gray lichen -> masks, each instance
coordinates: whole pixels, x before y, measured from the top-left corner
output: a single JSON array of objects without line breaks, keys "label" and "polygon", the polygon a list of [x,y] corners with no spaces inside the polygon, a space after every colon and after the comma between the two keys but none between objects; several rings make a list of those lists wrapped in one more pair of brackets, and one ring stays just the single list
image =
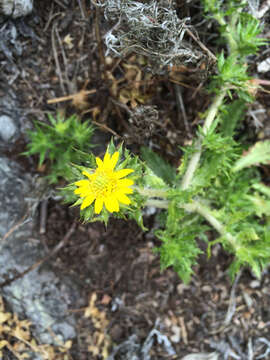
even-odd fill
[{"label": "gray lichen", "polygon": [[105,0],[95,5],[104,7],[104,15],[106,19],[114,24],[105,36],[105,43],[107,47],[107,51],[106,55],[113,54],[116,56],[124,56],[132,52],[147,56],[152,64],[159,65],[159,67],[193,64],[197,64],[206,58],[206,54],[193,44],[190,37],[187,37],[187,32],[193,32],[192,27],[188,25],[190,19],[186,18],[180,19],[172,6],[170,1],[166,0],[143,2],[124,0]]}]

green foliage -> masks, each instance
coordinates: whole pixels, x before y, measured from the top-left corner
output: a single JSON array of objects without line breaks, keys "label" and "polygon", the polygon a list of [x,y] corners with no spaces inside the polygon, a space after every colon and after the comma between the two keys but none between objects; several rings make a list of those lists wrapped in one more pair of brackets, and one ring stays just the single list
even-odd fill
[{"label": "green foliage", "polygon": [[149,168],[159,177],[164,180],[164,182],[170,185],[171,185],[175,182],[176,178],[176,172],[174,168],[167,162],[149,148],[143,147],[141,149],[141,154],[142,158],[146,163]]},{"label": "green foliage", "polygon": [[218,57],[218,68],[219,74],[216,78],[219,80],[222,85],[228,83],[232,85],[239,86],[243,86],[241,85],[249,79],[249,78],[246,73],[246,66],[240,63],[236,63],[236,60],[235,55],[229,55],[226,59],[224,56],[223,51]]},{"label": "green foliage", "polygon": [[156,250],[160,255],[161,267],[163,269],[172,265],[174,269],[185,283],[188,283],[193,272],[192,268],[197,262],[197,258],[200,253],[202,253],[197,244],[198,237],[202,236],[207,229],[207,227],[202,224],[202,219],[197,216],[199,215],[187,214],[184,210],[179,208],[178,202],[172,201],[168,209],[168,214],[165,229],[156,231],[157,236],[162,242],[162,246]]},{"label": "green foliage", "polygon": [[265,185],[261,183],[256,183],[251,187],[259,192],[256,192],[252,195],[248,196],[248,198],[252,203],[255,208],[256,213],[258,217],[261,217],[266,216],[266,219],[269,226],[270,222],[270,187]]},{"label": "green foliage", "polygon": [[39,158],[39,167],[46,161],[50,167],[49,173],[47,177],[50,183],[54,184],[58,182],[61,177],[69,178],[72,174],[70,166],[72,162],[76,163],[80,162],[85,155],[82,151],[89,151],[92,147],[90,142],[94,129],[90,124],[89,121],[81,122],[76,115],[74,115],[66,119],[59,114],[58,113],[56,118],[49,114],[48,116],[50,125],[39,121],[34,122],[34,129],[27,132],[30,141],[27,145],[27,150],[23,154],[27,156],[31,155],[38,154]]},{"label": "green foliage", "polygon": [[233,137],[235,133],[237,126],[244,118],[246,106],[246,102],[245,101],[241,99],[237,99],[231,103],[224,106],[221,110],[222,112],[220,116],[220,133],[224,135],[226,137]]},{"label": "green foliage", "polygon": [[260,46],[267,44],[267,40],[259,37],[261,30],[260,21],[244,11],[245,4],[247,5],[245,1],[228,1],[204,0],[204,8],[208,15],[217,21],[219,25],[221,35],[225,40],[229,49],[229,53],[225,58],[223,49],[218,57],[218,73],[214,78],[209,89],[218,93],[222,86],[227,85],[228,94],[231,96],[231,89],[235,90],[240,98],[246,101],[252,101],[252,97],[247,86],[249,78],[247,73],[246,56],[256,54]]},{"label": "green foliage", "polygon": [[220,12],[220,8],[222,4],[222,1],[218,0],[203,0],[203,3],[205,12],[210,12],[212,14],[218,14]]},{"label": "green foliage", "polygon": [[266,197],[270,200],[270,188],[269,186],[265,186],[265,185],[261,183],[257,183],[253,185],[253,188],[263,194],[267,196]]},{"label": "green foliage", "polygon": [[270,164],[270,140],[265,140],[267,141],[260,141],[255,144],[251,149],[240,158],[234,166],[234,171],[238,171],[246,167],[259,164]]},{"label": "green foliage", "polygon": [[[160,250],[162,267],[173,266],[183,280],[187,282],[192,272],[192,267],[196,262],[196,258],[199,253],[196,243],[196,239],[206,237],[203,218],[209,221],[209,216],[214,217],[223,227],[221,234],[215,241],[221,243],[226,250],[236,257],[230,270],[231,275],[235,277],[235,271],[242,266],[250,266],[256,275],[259,275],[264,266],[270,262],[270,253],[267,246],[264,250],[265,236],[270,225],[265,219],[258,223],[258,216],[269,215],[270,201],[256,195],[255,199],[255,191],[260,189],[263,194],[268,194],[269,189],[262,185],[258,186],[259,174],[255,168],[247,168],[237,172],[232,171],[241,155],[242,149],[231,137],[222,137],[220,133],[210,132],[204,137],[202,144],[203,148],[200,166],[194,175],[192,181],[192,185],[189,190],[183,191],[177,189],[171,190],[169,197],[172,201],[168,208],[168,217],[164,230],[157,231],[158,237],[163,241]],[[185,210],[186,204],[192,203],[192,198],[207,205],[205,213],[200,215],[188,214]],[[226,119],[229,112],[233,107],[227,109]]]},{"label": "green foliage", "polygon": [[226,59],[225,57],[223,51],[218,57],[218,74],[214,76],[209,88],[219,94],[219,89],[226,86],[228,94],[232,99],[231,89],[236,89],[238,96],[245,101],[252,102],[252,97],[250,93],[249,94],[248,81],[250,78],[247,74],[247,67],[245,64],[238,60],[235,54],[229,55]]},{"label": "green foliage", "polygon": [[244,56],[256,54],[258,51],[259,47],[266,44],[266,40],[257,36],[261,33],[261,28],[259,20],[255,18],[249,14],[244,12],[240,12],[238,22],[236,26],[236,31],[232,34],[236,43],[238,44],[237,53],[238,51],[239,56]]},{"label": "green foliage", "polygon": [[218,185],[222,179],[230,179],[230,173],[232,166],[234,162],[239,156],[240,151],[239,146],[231,137],[224,137],[220,134],[215,132],[209,132],[203,139],[202,145],[203,147],[203,151],[201,159],[201,165],[198,169],[192,181],[192,185],[197,187],[204,188],[211,186],[212,188],[214,182]]},{"label": "green foliage", "polygon": [[234,268],[235,264],[237,264],[237,267],[242,266],[249,266],[257,277],[259,278],[263,269],[269,264],[270,260],[270,248],[269,225],[268,228],[268,232],[266,228],[265,231],[258,236],[254,237],[253,242],[249,236],[248,242],[244,236],[244,242],[243,239],[239,239],[242,244],[236,251],[234,263],[232,265],[230,271],[232,276],[236,275]]}]

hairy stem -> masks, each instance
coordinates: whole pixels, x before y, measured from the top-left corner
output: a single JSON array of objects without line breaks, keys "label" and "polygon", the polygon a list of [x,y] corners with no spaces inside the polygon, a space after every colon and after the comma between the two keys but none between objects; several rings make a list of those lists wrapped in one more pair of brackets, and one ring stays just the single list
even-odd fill
[{"label": "hairy stem", "polygon": [[216,19],[220,26],[225,27],[227,27],[227,29],[224,35],[226,38],[228,42],[229,52],[232,53],[237,51],[237,43],[234,38],[233,35],[234,30],[235,32],[235,25],[238,18],[238,13],[233,15],[230,23],[228,25],[227,23],[223,17],[219,13],[214,16],[215,20]]},{"label": "hairy stem", "polygon": [[212,213],[211,209],[210,209],[204,205],[197,201],[194,201],[194,202],[187,204],[182,205],[182,206],[186,211],[191,212],[195,212],[199,214],[204,217],[207,222],[211,224],[214,229],[222,236],[226,237],[226,238],[234,249],[237,249],[237,243],[235,237],[226,231],[225,227],[223,225]]},{"label": "hairy stem", "polygon": [[146,203],[146,206],[159,208],[162,209],[168,209],[169,203],[169,201],[165,200],[152,199],[148,199]]},{"label": "hairy stem", "polygon": [[[202,139],[198,139],[196,146],[197,150],[193,155],[189,162],[188,167],[182,181],[181,187],[184,191],[185,190],[189,187],[193,178],[195,172],[198,166],[201,155],[202,148],[201,150]],[[210,108],[207,116],[202,130],[204,135],[206,135],[210,128],[216,116],[220,106],[221,105],[224,98],[225,97],[227,88],[225,88],[221,90],[221,91],[215,98]]]},{"label": "hairy stem", "polygon": [[[224,226],[213,214],[210,208],[202,204],[198,201],[194,201],[190,203],[181,205],[179,206],[188,212],[194,212],[200,215],[222,236],[226,237],[232,247],[237,250],[238,245],[235,237],[228,232],[226,230]],[[152,206],[163,209],[168,209],[169,204],[169,200],[164,200],[148,199],[145,206]],[[137,189],[141,194],[141,189]]]},{"label": "hairy stem", "polygon": [[135,186],[132,188],[137,191],[143,196],[150,197],[155,198],[153,197],[160,198],[167,198],[168,196],[168,191],[166,190],[160,189],[146,188],[142,188]]}]

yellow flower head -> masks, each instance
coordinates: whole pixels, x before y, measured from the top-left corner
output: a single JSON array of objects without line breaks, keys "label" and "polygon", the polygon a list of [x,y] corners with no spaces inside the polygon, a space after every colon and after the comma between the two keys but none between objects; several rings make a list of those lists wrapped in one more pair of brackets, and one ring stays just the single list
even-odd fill
[{"label": "yellow flower head", "polygon": [[98,156],[96,158],[97,167],[94,173],[89,173],[86,171],[81,172],[89,179],[86,179],[75,182],[75,185],[79,187],[73,192],[80,196],[83,200],[81,207],[81,210],[91,205],[95,200],[94,210],[96,214],[100,213],[104,204],[109,212],[119,212],[119,202],[124,204],[129,205],[131,201],[126,195],[132,193],[133,191],[130,187],[134,182],[130,179],[122,179],[135,170],[129,169],[123,169],[116,171],[114,169],[117,163],[119,156],[119,152],[115,152],[112,156],[106,151],[103,161]]}]

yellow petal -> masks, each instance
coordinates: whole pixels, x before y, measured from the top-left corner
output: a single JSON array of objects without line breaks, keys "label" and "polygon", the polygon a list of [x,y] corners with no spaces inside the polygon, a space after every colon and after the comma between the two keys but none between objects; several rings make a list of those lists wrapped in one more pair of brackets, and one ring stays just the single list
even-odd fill
[{"label": "yellow petal", "polygon": [[86,186],[82,186],[74,190],[74,193],[77,194],[85,194],[84,196],[90,195],[92,192],[91,186],[89,184]]},{"label": "yellow petal", "polygon": [[118,190],[114,193],[114,196],[118,199],[123,195],[131,194],[133,193],[133,189],[127,188],[122,188]]},{"label": "yellow petal", "polygon": [[123,194],[119,194],[117,197],[118,201],[119,201],[124,204],[129,205],[131,202],[129,198],[125,195]]},{"label": "yellow petal", "polygon": [[109,151],[106,151],[103,162],[104,163],[104,167],[107,168],[111,168],[110,165],[111,161],[111,157],[109,153],[107,152]]},{"label": "yellow petal", "polygon": [[98,214],[101,212],[103,205],[104,199],[99,197],[99,198],[96,199],[95,204],[95,213]]},{"label": "yellow petal", "polygon": [[115,178],[119,179],[124,177],[128,175],[133,172],[135,171],[132,169],[121,169],[123,170],[116,171],[114,175],[115,177]]},{"label": "yellow petal", "polygon": [[78,188],[74,190],[74,194],[78,195],[82,195],[80,194],[84,193],[84,190],[82,188]]},{"label": "yellow petal", "polygon": [[127,188],[121,188],[120,193],[127,194],[132,194],[133,193],[133,189],[131,188],[125,187]]},{"label": "yellow petal", "polygon": [[[90,174],[89,172],[84,170],[83,172],[82,170],[82,174],[86,176],[91,180],[94,174]],[[85,181],[87,181],[86,179]]]},{"label": "yellow petal", "polygon": [[81,210],[82,210],[87,207],[91,205],[95,198],[93,195],[89,195],[91,196],[87,196],[83,201],[81,205]]},{"label": "yellow petal", "polygon": [[111,158],[110,165],[110,169],[112,169],[112,171],[115,167],[118,161],[119,157],[119,152],[115,152],[112,156]]},{"label": "yellow petal", "polygon": [[134,184],[134,181],[130,179],[121,179],[117,181],[117,187],[119,188],[126,187],[130,186]]},{"label": "yellow petal", "polygon": [[96,162],[99,168],[101,168],[105,165],[102,160],[98,157],[96,157]]},{"label": "yellow petal", "polygon": [[111,197],[105,199],[105,205],[108,211],[111,212],[119,212],[119,204],[116,198],[111,196]]},{"label": "yellow petal", "polygon": [[80,187],[89,185],[89,180],[82,180],[75,182],[75,185]]}]

